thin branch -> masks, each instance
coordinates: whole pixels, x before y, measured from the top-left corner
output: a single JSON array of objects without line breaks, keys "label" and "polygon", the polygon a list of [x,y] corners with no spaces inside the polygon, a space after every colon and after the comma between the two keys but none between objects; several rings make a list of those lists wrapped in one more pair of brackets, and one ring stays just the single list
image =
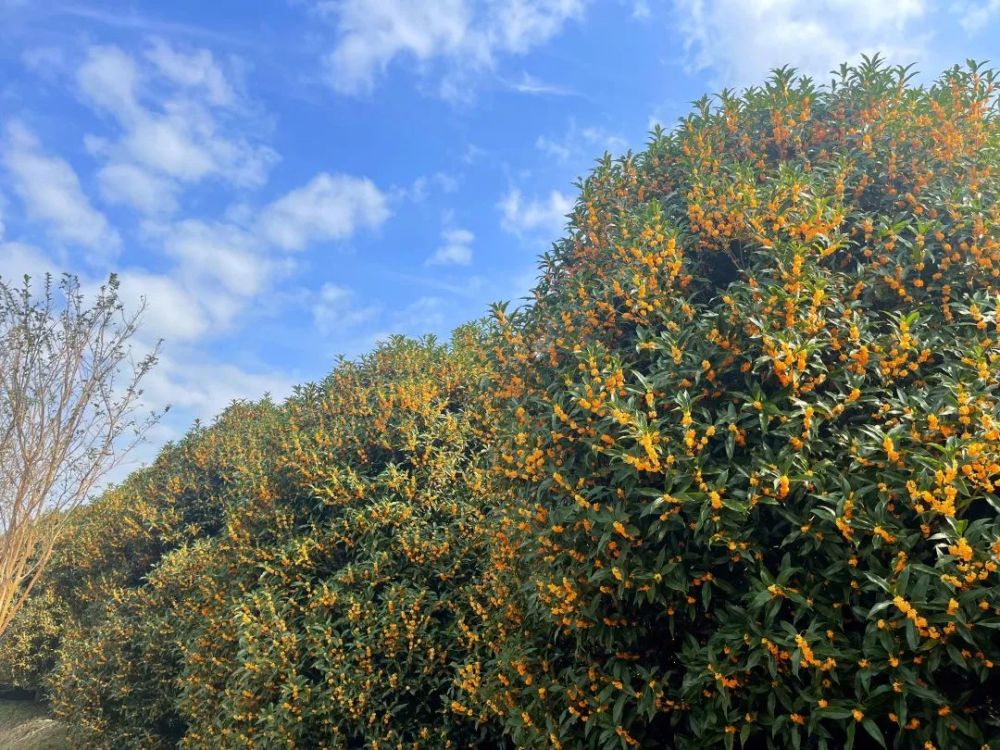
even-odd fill
[{"label": "thin branch", "polygon": [[118,296],[118,280],[113,274],[88,307],[76,276],[63,275],[56,286],[49,275],[36,295],[27,276],[18,288],[0,278],[0,637],[5,632],[42,574],[71,510],[85,501],[98,482],[117,466],[161,415],[155,413],[142,420],[136,414],[143,378],[155,364],[159,346],[136,362],[129,344],[139,327],[146,301],[127,314]]}]

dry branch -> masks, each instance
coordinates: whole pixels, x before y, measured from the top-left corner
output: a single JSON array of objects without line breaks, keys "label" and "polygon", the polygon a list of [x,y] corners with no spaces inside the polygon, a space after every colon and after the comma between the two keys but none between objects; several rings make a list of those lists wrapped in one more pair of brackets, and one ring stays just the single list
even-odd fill
[{"label": "dry branch", "polygon": [[36,293],[28,276],[16,287],[0,277],[0,637],[4,633],[40,577],[72,509],[85,500],[98,482],[125,457],[159,415],[138,416],[141,380],[154,364],[159,345],[138,361],[133,358],[130,343],[138,329],[145,303],[141,302],[135,311],[127,312],[118,295],[119,280],[113,275],[98,291],[92,303],[87,303],[78,278],[64,274],[56,284],[49,275]]}]

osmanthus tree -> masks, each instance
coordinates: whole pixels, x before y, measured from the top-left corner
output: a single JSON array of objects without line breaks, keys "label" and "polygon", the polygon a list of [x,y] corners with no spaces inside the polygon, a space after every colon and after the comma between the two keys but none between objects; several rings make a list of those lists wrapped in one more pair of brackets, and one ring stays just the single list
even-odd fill
[{"label": "osmanthus tree", "polygon": [[498,500],[484,464],[491,414],[479,408],[485,355],[482,328],[473,324],[458,330],[450,343],[395,338],[355,362],[342,362],[324,381],[302,387],[278,409],[228,414],[190,447],[212,466],[229,466],[211,481],[166,456],[159,506],[190,506],[196,498],[216,512],[217,528],[169,549],[139,583],[110,586],[81,627],[65,636],[51,681],[54,711],[70,724],[73,739],[83,747],[298,748],[385,747],[430,748],[496,746],[501,728],[453,708],[459,685],[472,681],[483,650],[480,622],[511,621],[500,583],[490,581],[493,529],[489,511]]},{"label": "osmanthus tree", "polygon": [[[247,513],[263,498],[274,497],[275,446],[283,411],[267,398],[257,402],[234,402],[210,425],[196,425],[180,440],[165,447],[153,462],[75,513],[56,549],[42,588],[14,622],[9,639],[0,644],[0,678],[41,691],[49,698],[53,713],[68,724],[74,747],[154,748],[175,746],[186,728],[176,706],[177,684],[187,625],[204,614],[189,585],[195,569],[181,570],[183,560],[204,559],[207,540],[225,533],[227,512]],[[224,570],[207,584],[217,597],[230,582]],[[222,644],[206,644],[207,652]],[[56,628],[46,627],[55,618]]]},{"label": "osmanthus tree", "polygon": [[[483,366],[479,331],[471,325],[456,332],[450,344],[395,338],[355,362],[343,362],[323,382],[302,388],[290,399],[280,461],[286,485],[270,511],[233,517],[214,554],[216,570],[222,564],[236,583],[225,597],[206,600],[208,614],[197,624],[192,652],[181,672],[179,706],[189,725],[182,747],[462,747],[474,744],[484,731],[475,722],[450,710],[450,696],[460,667],[477,644],[470,627],[479,579],[488,561],[490,494],[474,423],[483,416],[467,409]],[[215,572],[201,582],[205,593],[222,578]]]},{"label": "osmanthus tree", "polygon": [[0,278],[0,637],[26,602],[42,574],[68,518],[68,512],[84,501],[94,487],[117,465],[155,419],[137,415],[141,381],[156,361],[156,350],[137,360],[132,357],[131,343],[139,327],[143,307],[127,312],[118,295],[118,280],[113,274],[90,301],[85,296],[78,278],[66,274],[55,284],[49,275],[35,289],[27,276],[20,286]]},{"label": "osmanthus tree", "polygon": [[781,69],[762,87],[705,101],[672,132],[655,131],[645,152],[602,161],[583,185],[568,234],[544,260],[534,304],[512,313],[498,307],[495,328],[463,327],[449,343],[394,339],[282,403],[239,404],[162,452],[156,462],[71,515],[49,570],[0,644],[0,679],[43,686],[80,747],[374,747],[815,747],[977,748],[1000,736],[995,662],[1000,656],[1000,500],[1000,369],[997,97],[993,73],[973,65],[948,71],[931,87],[912,86],[907,71],[870,59],[821,87]]},{"label": "osmanthus tree", "polygon": [[761,87],[702,100],[674,131],[655,130],[645,152],[602,161],[582,185],[568,234],[544,259],[535,304],[514,313],[495,311],[504,342],[496,348],[492,390],[508,414],[493,449],[498,470],[517,491],[506,522],[515,535],[505,549],[521,581],[526,620],[522,634],[507,637],[460,702],[463,709],[502,718],[517,747],[815,747],[978,748],[1000,737],[999,693],[1000,421],[1000,132],[995,73],[972,63],[946,71],[932,86],[913,86],[909,71],[871,59],[839,71],[824,87],[782,68]]}]

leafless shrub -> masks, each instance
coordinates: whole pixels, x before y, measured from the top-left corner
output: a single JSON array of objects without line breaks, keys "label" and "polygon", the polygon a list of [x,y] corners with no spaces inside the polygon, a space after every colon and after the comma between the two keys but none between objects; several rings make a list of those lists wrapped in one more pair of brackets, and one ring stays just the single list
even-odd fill
[{"label": "leafless shrub", "polygon": [[136,444],[159,415],[139,415],[140,381],[155,363],[159,345],[141,359],[133,359],[131,341],[138,329],[145,302],[127,312],[118,294],[119,282],[113,274],[88,303],[78,277],[66,274],[56,282],[47,275],[41,289],[34,289],[28,277],[15,286],[0,277],[0,637],[23,605],[51,557],[53,547],[70,513]]}]

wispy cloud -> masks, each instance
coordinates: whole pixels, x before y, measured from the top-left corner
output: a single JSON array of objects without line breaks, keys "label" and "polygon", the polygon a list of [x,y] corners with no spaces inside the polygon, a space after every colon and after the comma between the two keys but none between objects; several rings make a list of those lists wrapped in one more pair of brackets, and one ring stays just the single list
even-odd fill
[{"label": "wispy cloud", "polygon": [[60,265],[36,247],[20,242],[0,242],[0,277],[9,282],[18,284],[26,274],[35,280],[46,274],[57,275],[61,270]]},{"label": "wispy cloud", "polygon": [[972,34],[979,33],[995,17],[1000,16],[1000,0],[987,0],[978,2],[965,0],[953,4],[951,10],[958,15],[960,24],[966,32]]},{"label": "wispy cloud", "polygon": [[548,239],[554,239],[562,233],[567,223],[566,215],[573,209],[573,200],[562,192],[554,190],[545,198],[526,199],[518,188],[511,188],[503,197],[498,205],[501,215],[501,225],[504,230],[515,235],[536,234],[544,235]]},{"label": "wispy cloud", "polygon": [[520,79],[512,80],[501,79],[502,83],[508,88],[518,93],[530,95],[569,96],[577,96],[576,92],[569,88],[546,82],[537,78],[526,72],[522,72]]},{"label": "wispy cloud", "polygon": [[486,284],[482,277],[475,275],[457,281],[449,281],[436,276],[427,276],[391,271],[386,271],[384,275],[404,283],[424,287],[453,295],[461,298],[474,299],[479,297]]},{"label": "wispy cloud", "polygon": [[426,265],[459,265],[468,266],[472,261],[472,252],[471,245],[475,238],[473,233],[465,229],[446,229],[442,234],[442,243],[431,257],[426,261]]},{"label": "wispy cloud", "polygon": [[920,34],[914,24],[928,12],[924,0],[816,0],[807,4],[791,0],[675,0],[674,9],[679,30],[686,40],[687,62],[691,71],[707,70],[713,74],[719,86],[741,86],[760,81],[771,68],[788,63],[825,81],[828,72],[841,62],[856,59],[863,53],[881,52],[895,62],[910,62],[919,57],[927,41],[927,33]]},{"label": "wispy cloud", "polygon": [[0,149],[0,158],[10,177],[14,189],[23,202],[27,215],[44,225],[47,232],[56,240],[86,248],[93,259],[107,259],[117,254],[121,244],[120,236],[110,225],[105,216],[90,203],[72,166],[62,158],[44,152],[37,137],[24,123],[16,120],[8,123]]},{"label": "wispy cloud", "polygon": [[70,4],[54,4],[43,9],[46,14],[54,17],[63,16],[91,22],[119,29],[135,31],[151,35],[174,36],[178,35],[227,45],[250,46],[253,42],[238,35],[200,26],[169,21],[137,12],[133,9],[116,8],[112,10],[106,10],[99,7]]},{"label": "wispy cloud", "polygon": [[112,162],[100,168],[97,174],[98,183],[102,198],[109,204],[130,206],[147,215],[172,214],[178,209],[177,195],[180,189],[177,183],[165,177],[146,170],[133,163],[123,162]]},{"label": "wispy cloud", "polygon": [[[447,98],[460,99],[469,95],[468,82],[472,75],[496,67],[499,58],[510,55],[522,55],[543,44],[560,32],[568,21],[582,17],[588,0],[489,0],[482,2],[459,0],[337,0],[333,2],[316,2],[313,7],[318,14],[331,22],[335,32],[332,48],[325,56],[329,83],[339,93],[353,95],[371,92],[396,60],[410,58],[424,74],[437,70],[439,93]],[[521,79],[527,93],[532,87],[532,79]]]},{"label": "wispy cloud", "polygon": [[141,59],[115,46],[90,46],[75,78],[82,99],[103,115],[110,115],[117,126],[117,138],[88,134],[85,141],[91,153],[106,164],[100,179],[105,196],[116,203],[128,203],[142,212],[165,208],[150,200],[150,191],[165,191],[165,207],[172,207],[174,190],[167,183],[194,183],[213,177],[240,186],[260,186],[278,157],[270,147],[256,142],[242,131],[251,119],[248,106],[209,51],[201,49],[179,50],[162,41],[154,41]]},{"label": "wispy cloud", "polygon": [[560,136],[543,135],[538,137],[535,147],[561,164],[576,162],[582,163],[594,157],[599,148],[617,155],[623,152],[628,148],[628,141],[620,135],[595,126],[579,127],[574,118],[570,118],[566,131]]},{"label": "wispy cloud", "polygon": [[269,241],[286,250],[299,250],[314,242],[343,239],[352,234],[359,228],[378,228],[390,214],[386,197],[370,179],[341,174],[320,173],[304,186],[292,191],[266,208],[259,219],[258,228]]},{"label": "wispy cloud", "polygon": [[[295,265],[287,255],[287,251],[302,251],[316,244],[347,239],[363,229],[375,229],[387,219],[386,198],[370,180],[349,175],[320,173],[301,187],[295,188],[258,210],[248,209],[249,218],[241,222],[237,217],[214,220],[199,218],[146,222],[146,235],[175,263],[166,273],[179,287],[194,293],[187,309],[191,317],[181,330],[172,330],[161,335],[180,337],[193,333],[201,334],[216,333],[230,327],[253,300],[276,285],[294,269]],[[161,286],[165,298],[175,296],[171,287]],[[198,311],[199,324],[192,324],[194,311]]]},{"label": "wispy cloud", "polygon": [[634,19],[646,21],[652,17],[652,12],[648,0],[635,0],[632,4],[632,16]]}]

